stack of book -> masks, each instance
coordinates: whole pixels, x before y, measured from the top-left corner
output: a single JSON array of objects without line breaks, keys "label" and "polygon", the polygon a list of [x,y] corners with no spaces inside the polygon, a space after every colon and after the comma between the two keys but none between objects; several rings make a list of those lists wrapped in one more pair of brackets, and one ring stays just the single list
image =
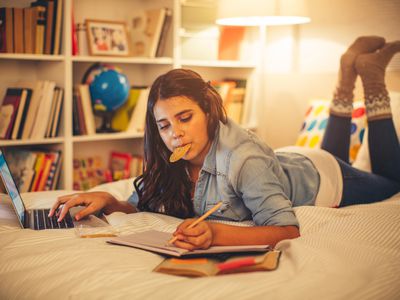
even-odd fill
[{"label": "stack of book", "polygon": [[109,158],[109,164],[107,168],[103,160],[100,156],[74,158],[73,163],[73,190],[87,190],[100,184],[138,176],[138,175],[142,174],[143,162],[143,158],[137,155],[133,155],[129,153],[123,152],[112,151]]},{"label": "stack of book", "polygon": [[38,0],[31,3],[29,7],[0,7],[0,35],[3,42],[0,45],[0,53],[20,53],[43,54],[61,54],[62,14],[63,0]]},{"label": "stack of book", "polygon": [[171,27],[172,17],[172,11],[168,8],[159,8],[157,9],[152,9],[139,12],[133,17],[131,25],[132,54],[133,56],[154,57],[159,57],[164,55],[169,28]]},{"label": "stack of book", "polygon": [[56,189],[60,173],[61,165],[61,151],[50,151],[46,150],[40,151],[34,151],[14,149],[11,151],[7,151],[5,155],[10,167],[11,172],[16,181],[17,186],[20,192],[28,192],[39,191],[54,190]]},{"label": "stack of book", "polygon": [[143,162],[143,157],[138,155],[133,155],[129,153],[112,151],[110,157],[110,163],[109,167],[111,171],[113,181],[135,177],[142,174]]},{"label": "stack of book", "polygon": [[85,84],[80,84],[74,88],[73,99],[73,135],[94,135],[96,132],[96,125],[94,113],[92,107],[89,85]]},{"label": "stack of book", "polygon": [[217,80],[211,82],[212,86],[215,88],[222,98],[223,104],[229,118],[239,124],[243,124],[243,113],[246,94],[246,80],[240,79],[223,79],[225,80],[215,81]]},{"label": "stack of book", "polygon": [[[116,131],[139,132],[144,132],[146,108],[149,92],[149,88],[145,86],[132,86],[130,90],[128,98],[124,105],[115,111],[111,123],[112,129]],[[96,128],[99,127],[100,120],[95,115],[92,107],[92,103],[89,86],[85,84],[80,84],[74,88],[73,103],[73,135],[92,135],[96,133]]]},{"label": "stack of book", "polygon": [[73,160],[73,190],[87,190],[98,185],[103,183],[112,181],[111,176],[109,172],[105,167],[102,158],[98,156],[93,156],[95,157],[75,158]]},{"label": "stack of book", "polygon": [[57,137],[63,104],[63,89],[56,86],[54,81],[38,81],[36,82],[18,83],[13,87],[8,87],[0,107],[0,139],[37,139],[53,137]]}]

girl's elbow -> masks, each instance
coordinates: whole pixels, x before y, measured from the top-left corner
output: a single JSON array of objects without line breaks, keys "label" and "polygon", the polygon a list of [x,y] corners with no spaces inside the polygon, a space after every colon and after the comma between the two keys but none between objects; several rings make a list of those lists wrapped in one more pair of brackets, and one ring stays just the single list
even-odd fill
[{"label": "girl's elbow", "polygon": [[298,227],[296,226],[288,226],[287,225],[286,230],[288,237],[286,238],[290,239],[294,239],[300,237],[300,232]]}]

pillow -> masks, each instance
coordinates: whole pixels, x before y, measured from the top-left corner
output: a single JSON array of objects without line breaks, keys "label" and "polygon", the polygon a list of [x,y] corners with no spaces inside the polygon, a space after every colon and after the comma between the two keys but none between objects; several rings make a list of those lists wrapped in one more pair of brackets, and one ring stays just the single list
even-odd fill
[{"label": "pillow", "polygon": [[136,178],[134,177],[127,179],[120,179],[122,180],[107,183],[101,184],[88,190],[87,192],[102,191],[107,192],[114,196],[117,199],[121,201],[126,200],[128,199],[130,195],[134,192],[134,188],[133,181]]},{"label": "pillow", "polygon": [[[365,138],[361,146],[357,156],[353,164],[353,166],[364,171],[371,172],[371,167],[369,154],[368,143],[368,129],[365,133]],[[399,141],[400,141],[400,92],[390,92],[389,95],[391,99],[391,103],[390,103],[392,111],[393,119]]]},{"label": "pillow", "polygon": [[[312,100],[306,112],[305,119],[296,142],[296,146],[300,146],[314,148],[319,148],[322,142],[324,133],[328,122],[330,101],[326,100]],[[349,158],[350,162],[354,161],[361,146],[366,125],[366,119],[364,103],[360,101],[356,101],[354,104],[354,108],[352,116],[351,133],[350,141]]]}]

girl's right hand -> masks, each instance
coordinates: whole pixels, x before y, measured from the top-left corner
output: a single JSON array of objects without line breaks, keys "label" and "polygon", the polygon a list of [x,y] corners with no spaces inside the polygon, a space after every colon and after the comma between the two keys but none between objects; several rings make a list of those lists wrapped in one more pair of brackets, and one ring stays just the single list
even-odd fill
[{"label": "girl's right hand", "polygon": [[74,216],[77,221],[84,217],[94,213],[108,206],[115,204],[118,200],[116,199],[110,194],[106,192],[87,192],[85,193],[79,193],[62,196],[57,198],[57,200],[52,207],[49,213],[49,217],[51,217],[56,213],[59,222],[64,218],[70,208],[72,207],[81,205],[86,207],[80,211]]}]

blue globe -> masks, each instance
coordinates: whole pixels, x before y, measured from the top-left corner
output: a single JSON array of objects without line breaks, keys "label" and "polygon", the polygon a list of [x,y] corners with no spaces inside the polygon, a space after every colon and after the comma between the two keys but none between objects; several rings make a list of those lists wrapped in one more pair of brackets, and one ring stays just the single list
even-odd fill
[{"label": "blue globe", "polygon": [[123,105],[127,101],[130,87],[127,77],[123,74],[115,69],[111,69],[101,65],[93,70],[91,75],[93,75],[90,81],[89,86],[93,108],[97,112],[110,112],[114,111]]}]

